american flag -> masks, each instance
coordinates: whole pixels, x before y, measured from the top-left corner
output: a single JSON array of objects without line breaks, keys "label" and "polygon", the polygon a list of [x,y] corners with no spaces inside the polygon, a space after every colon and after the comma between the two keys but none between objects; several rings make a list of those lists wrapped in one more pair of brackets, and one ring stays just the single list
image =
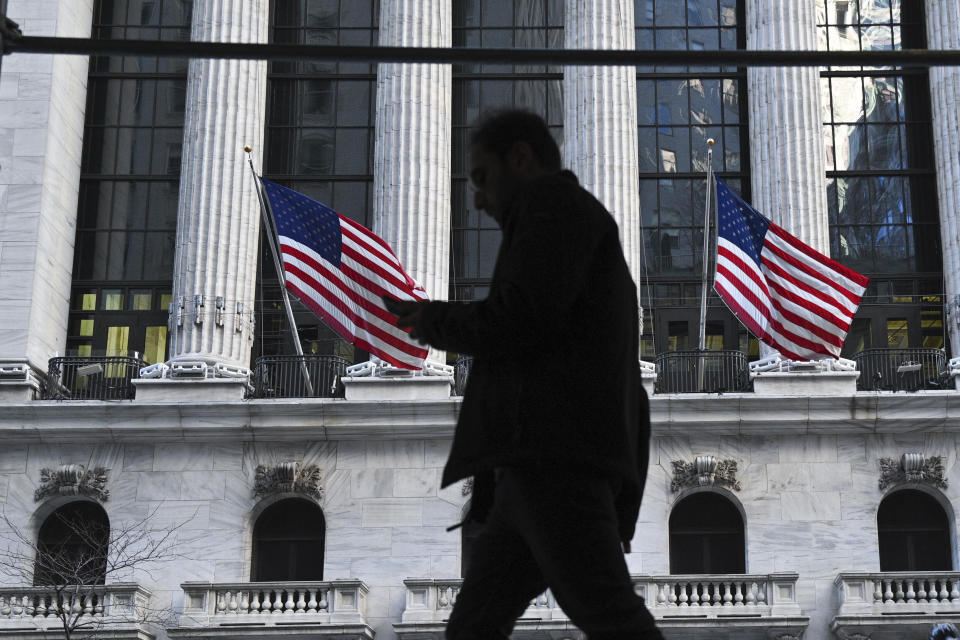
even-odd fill
[{"label": "american flag", "polygon": [[407,333],[395,326],[396,317],[386,310],[380,298],[383,294],[401,300],[428,300],[426,292],[406,273],[388,244],[368,229],[300,193],[261,178],[270,211],[276,226],[282,257],[286,288],[344,339],[395,366],[408,369],[421,369],[427,349],[413,341]]},{"label": "american flag", "polygon": [[717,178],[718,234],[716,268],[714,288],[727,305],[746,327],[759,339],[788,358],[796,360],[838,358],[845,338],[869,279],[814,250],[756,211]]}]

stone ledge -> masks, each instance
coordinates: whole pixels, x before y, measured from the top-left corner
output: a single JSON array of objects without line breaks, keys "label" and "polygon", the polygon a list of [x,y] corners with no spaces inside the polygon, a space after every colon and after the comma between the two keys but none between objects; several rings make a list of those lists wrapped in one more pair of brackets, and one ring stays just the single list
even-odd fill
[{"label": "stone ledge", "polygon": [[755,395],[804,396],[823,396],[852,395],[857,392],[856,383],[860,375],[858,371],[789,372],[788,372],[770,371],[751,374]]},{"label": "stone ledge", "polygon": [[373,376],[369,377],[341,377],[345,390],[345,400],[350,401],[384,401],[439,400],[448,399],[453,385],[453,378],[449,376],[414,376],[380,377]]},{"label": "stone ledge", "polygon": [[180,404],[242,401],[247,389],[247,380],[239,378],[226,378],[178,379],[174,378],[154,379],[137,378],[131,381],[136,389],[135,403],[176,403]]}]

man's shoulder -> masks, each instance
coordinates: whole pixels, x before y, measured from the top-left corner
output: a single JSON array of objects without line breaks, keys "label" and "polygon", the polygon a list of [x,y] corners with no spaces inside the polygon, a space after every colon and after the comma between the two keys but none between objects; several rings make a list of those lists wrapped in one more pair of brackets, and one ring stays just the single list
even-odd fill
[{"label": "man's shoulder", "polygon": [[527,208],[541,216],[574,225],[587,224],[596,229],[601,229],[615,223],[609,212],[587,189],[580,185],[575,175],[567,169],[537,181],[529,193],[525,203]]}]

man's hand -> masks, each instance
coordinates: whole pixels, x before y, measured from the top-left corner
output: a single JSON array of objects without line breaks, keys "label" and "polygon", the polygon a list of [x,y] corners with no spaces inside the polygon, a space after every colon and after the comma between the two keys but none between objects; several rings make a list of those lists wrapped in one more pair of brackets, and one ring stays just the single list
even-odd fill
[{"label": "man's hand", "polygon": [[403,301],[394,299],[384,295],[382,299],[387,310],[391,313],[397,316],[396,326],[408,332],[412,338],[416,339],[420,337],[416,333],[416,326],[419,320],[422,308],[427,302],[408,301]]}]

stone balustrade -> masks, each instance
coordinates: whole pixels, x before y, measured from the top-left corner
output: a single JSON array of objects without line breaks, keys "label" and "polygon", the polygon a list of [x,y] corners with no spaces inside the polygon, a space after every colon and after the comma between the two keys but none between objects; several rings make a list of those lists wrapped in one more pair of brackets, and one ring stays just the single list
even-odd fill
[{"label": "stone balustrade", "polygon": [[838,575],[834,583],[838,593],[839,611],[831,624],[836,633],[858,633],[878,640],[907,637],[928,631],[936,622],[960,618],[960,572],[925,572],[884,572],[878,573],[846,572]]},{"label": "stone balustrade", "polygon": [[[634,589],[642,596],[668,638],[710,638],[719,628],[740,638],[765,638],[768,629],[777,629],[780,637],[799,637],[809,620],[802,615],[796,596],[797,573],[746,575],[633,576]],[[403,581],[407,588],[406,604],[400,623],[393,626],[398,635],[422,638],[442,638],[443,622],[448,619],[462,583],[461,579],[410,579]],[[549,590],[534,598],[517,623],[513,637],[520,638],[546,630],[576,630]]]},{"label": "stone balustrade", "polygon": [[127,619],[135,617],[137,609],[147,605],[151,592],[135,583],[121,583],[110,585],[74,586],[56,587],[8,587],[0,588],[0,625],[5,621],[12,620],[55,618],[63,612],[75,616],[86,616],[103,618],[107,620],[119,618]]},{"label": "stone balustrade", "polygon": [[220,583],[190,582],[182,584],[184,595],[183,613],[178,628],[167,630],[172,638],[209,637],[221,632],[225,635],[251,637],[286,633],[291,625],[309,625],[316,628],[318,634],[326,637],[373,638],[373,630],[365,621],[368,587],[361,580],[336,580],[324,582],[293,582]]}]

